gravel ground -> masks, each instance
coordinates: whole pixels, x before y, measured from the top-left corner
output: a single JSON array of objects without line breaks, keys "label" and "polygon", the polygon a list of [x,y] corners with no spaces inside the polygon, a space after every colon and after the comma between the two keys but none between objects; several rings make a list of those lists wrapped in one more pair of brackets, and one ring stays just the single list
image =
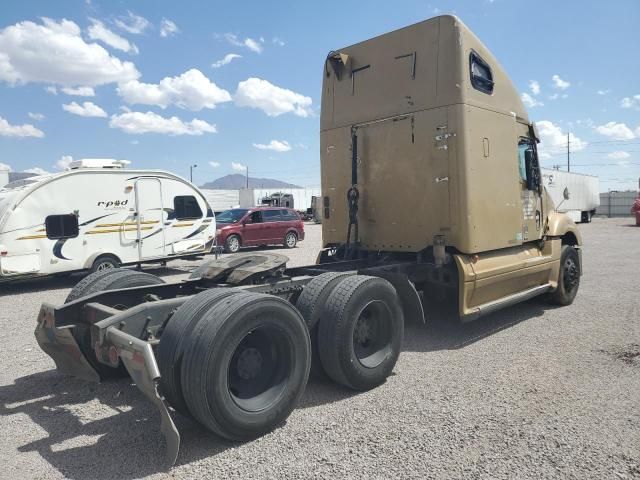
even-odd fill
[{"label": "gravel ground", "polygon": [[[61,303],[77,279],[47,280],[0,287],[0,363],[6,367],[0,372],[0,458],[3,478],[266,478],[640,478],[640,298],[638,291],[640,228],[630,228],[630,219],[594,219],[592,224],[580,226],[585,242],[583,257],[585,272],[577,299],[571,307],[553,308],[537,299],[505,310],[463,327],[441,318],[432,318],[428,326],[407,326],[404,350],[393,374],[381,388],[358,394],[320,380],[311,381],[301,403],[281,428],[253,442],[238,444],[220,440],[186,418],[176,417],[183,443],[177,465],[168,471],[163,465],[164,451],[157,412],[138,390],[126,380],[96,385],[58,375],[50,358],[40,351],[32,334],[41,301]],[[293,251],[278,250],[290,256],[292,266],[314,262],[320,243],[320,227],[310,224],[306,241]],[[174,262],[168,270],[150,270],[168,279],[182,279],[197,262]]]}]

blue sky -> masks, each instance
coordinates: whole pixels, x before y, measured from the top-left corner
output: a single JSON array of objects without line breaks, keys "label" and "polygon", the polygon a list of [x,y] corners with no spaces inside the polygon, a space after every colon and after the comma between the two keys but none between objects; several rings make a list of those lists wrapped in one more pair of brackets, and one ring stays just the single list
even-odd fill
[{"label": "blue sky", "polygon": [[322,68],[326,52],[443,13],[456,13],[484,42],[498,58],[524,96],[532,119],[538,122],[543,135],[543,166],[566,165],[566,133],[571,132],[573,170],[601,176],[601,190],[637,188],[640,166],[640,65],[637,60],[640,43],[640,1],[628,0],[614,2],[489,0],[462,1],[298,2],[206,2],[142,0],[125,2],[88,0],[54,1],[5,2],[0,12],[0,162],[17,171],[29,169],[60,170],[68,159],[106,157],[131,160],[133,167],[167,169],[187,177],[191,164],[197,164],[193,180],[198,184],[249,167],[251,176],[266,176],[308,186],[319,185],[319,109]]}]

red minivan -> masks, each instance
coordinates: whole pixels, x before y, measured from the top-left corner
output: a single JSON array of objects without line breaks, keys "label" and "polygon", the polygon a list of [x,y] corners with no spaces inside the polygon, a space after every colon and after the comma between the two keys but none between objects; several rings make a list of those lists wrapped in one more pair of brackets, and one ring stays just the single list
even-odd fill
[{"label": "red minivan", "polygon": [[268,245],[274,244],[283,245],[287,248],[294,248],[298,241],[304,240],[304,225],[298,213],[292,209],[277,207],[257,207],[249,209],[240,208],[228,210],[216,215],[216,233],[217,245],[223,246],[225,251],[229,253],[239,252],[240,247]]}]

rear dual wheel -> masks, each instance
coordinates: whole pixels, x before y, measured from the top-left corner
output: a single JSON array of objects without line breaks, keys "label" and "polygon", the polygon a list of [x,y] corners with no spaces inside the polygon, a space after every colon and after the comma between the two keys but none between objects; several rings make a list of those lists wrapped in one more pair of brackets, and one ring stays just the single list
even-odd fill
[{"label": "rear dual wheel", "polygon": [[[173,357],[167,353],[166,360],[159,361],[162,390],[169,402],[180,411],[185,410],[214,433],[232,440],[247,440],[268,432],[286,419],[298,402],[306,386],[310,363],[310,344],[308,331],[301,315],[291,304],[275,296],[235,291],[227,295],[220,293],[215,295],[207,291],[189,299],[170,320],[167,330],[174,331],[173,338],[181,338],[180,348],[165,348],[174,352]],[[177,351],[182,355],[178,366],[169,367]],[[174,322],[181,323],[182,327],[171,327]],[[174,382],[173,387],[167,388],[168,382]],[[166,340],[163,333],[161,347]]]}]

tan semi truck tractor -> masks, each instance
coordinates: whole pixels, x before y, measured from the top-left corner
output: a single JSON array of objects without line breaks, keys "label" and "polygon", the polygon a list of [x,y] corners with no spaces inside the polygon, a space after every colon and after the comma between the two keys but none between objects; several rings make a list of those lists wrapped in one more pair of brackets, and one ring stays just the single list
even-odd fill
[{"label": "tan semi truck tractor", "polygon": [[425,299],[448,299],[456,304],[463,322],[542,293],[563,306],[572,302],[579,286],[581,237],[575,225],[565,215],[557,213],[542,184],[537,155],[538,135],[508,77],[486,47],[456,17],[442,16],[329,53],[322,70],[321,165],[323,197],[320,202],[324,245],[316,264],[288,269],[283,255],[261,252],[232,255],[203,264],[182,282],[166,283],[155,275],[116,268],[89,275],[74,287],[63,305],[42,304],[35,333],[39,346],[53,358],[59,371],[93,381],[127,375],[160,411],[170,464],[177,459],[180,437],[172,418],[176,414],[189,415],[219,436],[237,441],[255,438],[282,423],[299,402],[311,370],[324,373],[339,385],[363,391],[383,383],[393,370],[402,348],[405,321],[425,323]]}]

